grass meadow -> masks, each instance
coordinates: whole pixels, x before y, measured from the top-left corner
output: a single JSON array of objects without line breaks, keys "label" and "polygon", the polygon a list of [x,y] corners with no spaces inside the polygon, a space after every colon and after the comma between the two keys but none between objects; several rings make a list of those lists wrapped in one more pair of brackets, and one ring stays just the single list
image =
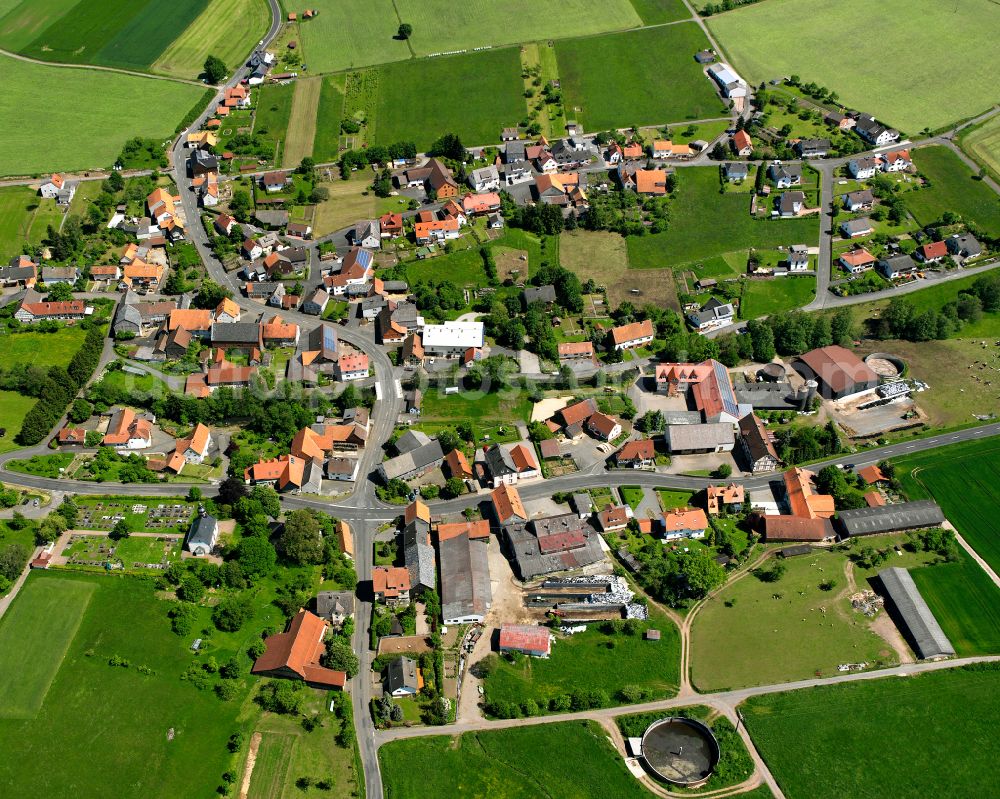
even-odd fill
[{"label": "grass meadow", "polygon": [[334,161],[339,155],[340,126],[343,119],[344,96],[342,78],[338,76],[326,76],[322,81],[318,108],[316,112],[315,133],[313,141],[313,157],[319,163]]},{"label": "grass meadow", "polygon": [[[488,702],[505,702],[520,704],[532,698],[546,713],[549,700],[578,691],[603,690],[614,705],[624,701],[616,692],[626,688],[647,690],[649,699],[670,697],[675,694],[679,683],[680,644],[677,629],[668,619],[654,615],[654,620],[641,624],[641,631],[635,635],[617,634],[608,635],[600,631],[597,624],[573,636],[558,636],[548,659],[525,657],[513,664],[501,657],[495,669],[485,680],[485,697]],[[641,634],[648,628],[660,629],[662,636],[660,641],[645,641]]]},{"label": "grass meadow", "polygon": [[4,432],[0,439],[0,454],[17,448],[14,438],[20,430],[25,417],[37,401],[35,398],[23,395],[19,393],[0,389],[0,427]]},{"label": "grass meadow", "polygon": [[[268,29],[270,22],[270,10],[266,0],[209,0],[200,14],[169,44],[152,64],[152,71],[186,79],[196,78],[202,71],[205,60],[210,53],[222,59],[231,69],[235,69],[252,51],[261,37]],[[239,20],[239,24],[219,24],[219,20]]]},{"label": "grass meadow", "polygon": [[61,328],[54,333],[31,332],[9,333],[0,337],[0,362],[7,366],[19,363],[29,363],[36,366],[46,367],[51,366],[67,366],[83,342],[87,332],[78,326]]},{"label": "grass meadow", "polygon": [[96,585],[56,579],[28,582],[0,626],[0,698],[0,719],[31,719],[37,715],[42,706],[49,688],[78,629]]},{"label": "grass meadow", "polygon": [[[412,55],[407,43],[394,38],[400,24],[392,0],[350,0],[346,3],[341,0],[313,0],[310,6],[320,12],[317,17],[301,22],[299,28],[305,61],[312,73],[325,73],[407,59]],[[433,26],[442,24],[443,18],[434,20]]]},{"label": "grass meadow", "polygon": [[313,156],[314,140],[317,130],[317,114],[324,80],[319,77],[297,80],[294,84],[294,90],[287,129],[287,137],[282,156],[282,166],[287,167],[297,167],[304,157]]},{"label": "grass meadow", "polygon": [[987,168],[995,179],[1000,179],[1000,115],[996,115],[985,122],[961,133],[959,137],[963,150],[975,160]]},{"label": "grass meadow", "polygon": [[641,18],[644,25],[655,25],[690,18],[690,13],[681,0],[632,0],[632,5]]},{"label": "grass meadow", "polygon": [[[105,167],[113,163],[125,142],[132,137],[164,138],[172,134],[177,123],[202,95],[202,89],[194,86],[113,73],[73,70],[28,63],[0,55],[0,64],[5,80],[4,92],[0,92],[0,175],[22,175],[49,171]],[[45,119],[45,145],[39,147],[38,126],[23,121]]]},{"label": "grass meadow", "polygon": [[994,571],[1000,571],[1000,534],[995,523],[1000,507],[996,486],[1000,483],[1000,438],[994,437],[976,441],[956,444],[924,454],[917,454],[894,460],[898,476],[909,499],[933,498],[942,508],[946,517]]},{"label": "grass meadow", "polygon": [[385,795],[394,799],[424,799],[428,797],[460,796],[464,799],[535,799],[540,796],[580,799],[641,799],[650,795],[628,771],[603,729],[593,721],[550,724],[464,734],[458,737],[436,736],[387,743],[378,750]]},{"label": "grass meadow", "polygon": [[297,83],[273,84],[256,88],[254,132],[275,145],[274,163],[278,164],[282,162],[283,154],[287,146],[288,133],[293,101]]},{"label": "grass meadow", "polygon": [[911,575],[932,612],[960,656],[973,656],[1000,652],[1000,591],[976,562],[963,551],[960,561],[911,570]]},{"label": "grass meadow", "polygon": [[[24,243],[39,244],[46,231],[48,223],[54,219],[48,207],[55,202],[41,199],[32,188],[20,186],[0,187],[0,260],[6,262],[10,256],[20,253]],[[56,212],[61,215],[61,211],[56,206]]]},{"label": "grass meadow", "polygon": [[816,282],[813,276],[787,276],[770,280],[748,280],[745,284],[741,302],[739,316],[744,319],[752,319],[798,308],[808,304],[814,299],[816,291]]},{"label": "grass meadow", "polygon": [[934,146],[915,150],[912,155],[915,166],[930,182],[931,186],[908,192],[903,195],[907,207],[922,226],[940,220],[944,212],[951,211],[960,215],[965,221],[973,223],[993,238],[1000,236],[1000,199],[987,184],[977,179],[969,168],[958,156],[945,146]]},{"label": "grass meadow", "polygon": [[819,221],[816,216],[782,220],[758,220],[749,216],[749,199],[747,195],[719,193],[718,170],[714,167],[693,167],[678,171],[677,199],[671,204],[670,226],[665,233],[627,238],[630,267],[644,269],[683,266],[738,250],[759,249],[774,249],[778,246],[799,243],[816,245],[819,235]]},{"label": "grass meadow", "polygon": [[460,4],[451,3],[446,0],[395,0],[400,20],[412,24],[414,28],[410,43],[417,56],[485,46],[503,46],[528,41],[584,36],[640,26],[642,22],[629,0],[610,0],[596,4],[587,0],[511,0],[502,4],[489,0],[473,0]]},{"label": "grass meadow", "polygon": [[[708,18],[707,25],[745,79],[754,84],[793,74],[835,90],[845,105],[869,112],[913,136],[926,127],[933,130],[980,113],[996,102],[995,88],[981,76],[1000,72],[1000,49],[996,45],[996,32],[1000,24],[1000,7],[988,0],[971,0],[958,4],[941,3],[936,0],[889,0],[879,6],[879,14],[896,22],[880,31],[877,47],[880,59],[891,66],[892,80],[865,59],[843,58],[851,27],[872,10],[864,0],[770,0]],[[966,58],[956,55],[961,52],[974,54],[974,69]],[[794,42],[794,46],[776,46],[775,42]]]},{"label": "grass meadow", "polygon": [[248,799],[280,799],[284,787],[294,751],[296,740],[294,736],[268,732],[262,735],[250,782]]},{"label": "grass meadow", "polygon": [[627,126],[660,125],[672,122],[724,116],[726,112],[711,83],[693,58],[694,53],[709,46],[708,39],[694,22],[557,42],[556,52],[567,118],[577,119],[588,132]]},{"label": "grass meadow", "polygon": [[453,132],[458,134],[467,146],[496,142],[503,127],[513,125],[525,116],[518,51],[514,47],[483,52],[385,65],[380,70],[375,143],[388,144],[398,141],[415,141],[418,151],[426,150],[442,133]]},{"label": "grass meadow", "polygon": [[988,796],[996,793],[995,775],[988,765],[996,756],[995,718],[1000,710],[997,664],[933,672],[903,679],[889,678],[754,697],[742,705],[744,724],[787,799],[841,799],[848,796],[869,799],[923,799],[930,796]]}]

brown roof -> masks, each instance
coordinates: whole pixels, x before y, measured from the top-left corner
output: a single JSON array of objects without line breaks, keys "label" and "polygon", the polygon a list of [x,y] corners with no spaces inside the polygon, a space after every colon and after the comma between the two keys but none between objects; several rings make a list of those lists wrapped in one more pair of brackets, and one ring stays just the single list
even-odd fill
[{"label": "brown roof", "polygon": [[563,357],[593,355],[594,351],[593,343],[589,341],[583,342],[568,342],[558,344],[558,353],[559,357]]},{"label": "brown roof", "polygon": [[665,513],[663,519],[664,527],[667,532],[690,530],[703,530],[707,528],[709,523],[704,510],[697,508],[676,508]]},{"label": "brown roof", "polygon": [[294,673],[307,682],[342,689],[346,683],[347,676],[345,672],[328,669],[320,665],[320,658],[325,652],[324,638],[328,625],[317,616],[302,609],[292,620],[287,631],[270,636],[265,640],[266,652],[253,664],[252,673],[280,672],[283,676],[291,676],[288,672]]},{"label": "brown roof", "polygon": [[421,500],[417,499],[407,506],[404,512],[404,523],[408,524],[418,519],[426,522],[429,526],[431,519],[429,507]]},{"label": "brown roof", "polygon": [[545,439],[539,442],[539,448],[543,459],[553,459],[561,457],[561,450],[559,442],[555,439],[549,438],[551,439]]},{"label": "brown roof", "polygon": [[463,479],[472,477],[473,473],[465,454],[459,450],[452,450],[445,456],[445,462],[452,477],[456,477]]},{"label": "brown roof", "polygon": [[491,496],[496,514],[501,524],[506,522],[515,516],[525,520],[529,518],[525,510],[518,491],[514,486],[502,485],[492,492]]},{"label": "brown roof", "polygon": [[878,375],[857,356],[838,344],[809,351],[799,357],[814,373],[836,393],[840,393],[850,388],[856,383],[877,382]]},{"label": "brown roof", "polygon": [[519,472],[534,470],[538,470],[538,465],[533,452],[528,447],[523,444],[519,444],[511,449],[510,453],[511,459]]},{"label": "brown roof", "polygon": [[763,532],[767,541],[821,541],[834,535],[830,519],[820,518],[803,518],[792,516],[763,516]]},{"label": "brown roof", "polygon": [[398,597],[401,593],[409,591],[411,587],[409,571],[404,567],[377,566],[372,569],[373,592],[390,599]]},{"label": "brown roof", "polygon": [[625,526],[628,522],[628,514],[625,506],[609,506],[598,513],[598,519],[602,529],[605,530],[612,528]]},{"label": "brown roof", "polygon": [[787,471],[783,475],[790,511],[793,516],[812,519],[819,518],[828,519],[835,514],[834,498],[829,495],[817,494],[813,485],[814,472],[796,467]]},{"label": "brown roof", "polygon": [[175,309],[170,312],[168,320],[168,330],[174,330],[175,328],[182,327],[187,330],[192,331],[210,330],[212,322],[212,313],[210,310],[192,309]]},{"label": "brown roof", "polygon": [[870,465],[857,470],[857,474],[868,484],[871,485],[880,482],[887,482],[890,480],[877,465]]},{"label": "brown roof", "polygon": [[589,428],[606,439],[611,437],[615,427],[619,425],[616,419],[601,412],[598,412],[591,415],[587,422]]},{"label": "brown roof", "polygon": [[752,459],[756,461],[768,455],[779,461],[776,450],[760,418],[753,414],[749,414],[738,422],[740,433]]},{"label": "brown roof", "polygon": [[639,439],[626,442],[618,452],[616,458],[619,461],[642,460],[649,460],[655,458],[655,449],[654,442],[650,439]]},{"label": "brown roof", "polygon": [[733,141],[737,149],[741,150],[747,147],[752,147],[752,142],[750,136],[744,131],[738,131],[733,137]]},{"label": "brown roof", "polygon": [[616,344],[620,344],[646,337],[653,337],[653,323],[649,320],[642,320],[644,321],[630,323],[622,326],[616,327],[611,330],[612,341]]},{"label": "brown roof", "polygon": [[869,507],[879,507],[886,504],[885,500],[878,491],[873,490],[864,494],[864,499]]},{"label": "brown roof", "polygon": [[453,523],[442,524],[438,526],[437,531],[438,541],[441,542],[449,540],[463,534],[468,534],[469,540],[486,539],[490,536],[489,520],[478,520],[476,521],[468,521]]},{"label": "brown roof", "polygon": [[594,399],[590,398],[581,401],[562,409],[560,414],[566,427],[567,426],[584,422],[597,412],[597,405]]}]

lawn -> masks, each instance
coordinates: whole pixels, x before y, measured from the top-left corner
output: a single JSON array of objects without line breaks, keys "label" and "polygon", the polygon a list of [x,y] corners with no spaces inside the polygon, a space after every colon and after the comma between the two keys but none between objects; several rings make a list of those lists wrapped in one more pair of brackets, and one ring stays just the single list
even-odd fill
[{"label": "lawn", "polygon": [[668,489],[658,489],[655,490],[661,506],[664,511],[689,506],[694,495],[688,491],[676,491]]},{"label": "lawn", "polygon": [[25,417],[37,401],[35,398],[22,395],[16,392],[0,390],[0,429],[4,430],[0,440],[0,454],[17,448],[14,438],[20,430]]},{"label": "lawn", "polygon": [[[181,677],[195,659],[189,648],[195,634],[183,638],[172,634],[166,614],[168,605],[155,598],[149,582],[123,576],[85,576],[66,573],[33,573],[0,627],[0,637],[16,636],[16,644],[6,639],[0,649],[0,657],[14,658],[2,671],[13,684],[0,692],[0,707],[7,711],[21,707],[44,690],[39,677],[50,670],[55,673],[41,708],[30,721],[0,719],[0,749],[19,755],[0,759],[0,783],[10,795],[135,797],[205,795],[213,791],[230,762],[225,740],[239,727],[240,701],[222,702],[210,691],[200,691]],[[266,622],[262,618],[238,633],[205,635],[208,650],[222,663],[249,644]],[[210,626],[208,608],[201,607],[194,622],[195,630]],[[126,669],[108,664],[113,655],[130,662]],[[38,670],[39,681],[23,667],[28,661]],[[75,617],[79,624],[74,635],[65,625]],[[58,759],[52,761],[53,741],[58,741]]]},{"label": "lawn", "polygon": [[[263,34],[267,31],[270,21],[270,10],[266,0],[209,0],[203,11],[162,53],[152,64],[153,71],[182,78],[195,78],[201,73],[205,60],[209,54],[214,54],[232,69],[236,68],[250,53]],[[220,20],[239,20],[239,24],[218,24]]]},{"label": "lawn", "polygon": [[[767,583],[750,574],[735,581],[701,607],[692,627],[691,650],[692,679],[698,690],[707,691],[768,684],[836,674],[840,663],[893,664],[898,660],[888,644],[867,626],[865,618],[852,610],[844,576],[846,554],[820,549],[809,555],[785,560],[787,571],[777,582]],[[832,591],[823,591],[818,585],[832,578],[837,582]]]},{"label": "lawn", "polygon": [[629,0],[611,0],[598,4],[585,0],[513,0],[499,4],[491,0],[473,0],[460,4],[450,3],[446,0],[395,0],[400,20],[412,24],[414,28],[410,43],[417,56],[487,46],[509,45],[522,42],[582,36],[640,26],[642,22]]},{"label": "lawn", "polygon": [[695,52],[709,47],[708,39],[694,22],[587,38],[557,42],[556,51],[567,118],[576,118],[588,131],[635,125],[661,125],[665,123],[722,116],[726,113],[710,82],[693,58]]},{"label": "lawn", "polygon": [[263,733],[252,773],[249,791],[249,799],[280,799],[283,791],[295,746],[296,738],[290,735],[267,732]]},{"label": "lawn", "polygon": [[677,197],[671,204],[669,229],[664,233],[627,238],[630,267],[643,269],[682,266],[739,250],[760,249],[774,249],[778,246],[799,243],[810,245],[818,244],[819,222],[817,216],[780,220],[756,220],[749,215],[749,197],[745,194],[719,194],[719,173],[716,167],[693,167],[679,170]]},{"label": "lawn", "polygon": [[254,133],[275,144],[275,164],[281,163],[287,138],[293,100],[297,83],[273,84],[256,88]]},{"label": "lawn", "polygon": [[909,499],[917,499],[931,497],[940,505],[949,521],[955,526],[965,539],[989,564],[994,571],[1000,570],[1000,537],[995,522],[1000,509],[1000,501],[996,489],[1000,476],[1000,438],[994,437],[936,449],[931,452],[912,455],[894,460],[898,476]]},{"label": "lawn", "polygon": [[[172,134],[176,125],[202,95],[202,89],[189,85],[119,74],[39,65],[0,56],[0,67],[6,79],[0,101],[0,175],[21,175],[48,171],[104,167],[113,163],[126,140],[135,137],[163,138]],[[45,147],[39,147],[37,129],[20,121],[26,119],[46,119]],[[157,113],[136,113],[136,108],[155,108]],[[121,119],[129,119],[129,125],[121,125]]]},{"label": "lawn", "polygon": [[55,366],[67,366],[83,342],[87,332],[78,326],[66,326],[53,333],[31,332],[8,333],[0,336],[0,363],[9,366],[16,363],[24,363],[42,367]]},{"label": "lawn", "polygon": [[[65,580],[52,580],[27,582],[0,627],[0,708],[0,719],[32,719],[39,713],[52,682],[79,627],[95,585]],[[32,668],[23,668],[30,663]]]},{"label": "lawn", "polygon": [[1000,179],[1000,115],[996,115],[988,120],[974,127],[965,130],[960,134],[959,139],[962,147],[968,155],[989,169],[995,179]]},{"label": "lawn", "polygon": [[474,287],[486,285],[487,281],[483,259],[478,248],[468,248],[434,258],[409,262],[406,267],[407,279],[411,285],[427,281],[447,280],[459,287]]},{"label": "lawn", "polygon": [[644,25],[655,25],[688,18],[690,13],[681,0],[632,0],[632,5],[641,18]]},{"label": "lawn", "polygon": [[620,491],[622,501],[630,507],[634,512],[642,502],[644,496],[644,492],[642,488],[637,486],[621,486]]},{"label": "lawn", "polygon": [[449,132],[457,133],[467,146],[495,143],[503,127],[515,124],[525,116],[518,51],[513,47],[489,51],[391,64],[380,68],[378,101],[376,110],[375,143],[386,144],[401,141],[415,141],[418,151],[426,150],[438,137]]},{"label": "lawn", "polygon": [[[6,468],[13,472],[51,478],[59,478],[61,471],[70,465],[76,455],[67,452],[47,455],[35,455],[28,459],[16,459],[7,462]],[[11,438],[18,428],[11,428],[12,432],[8,434]]]},{"label": "lawn", "polygon": [[529,420],[532,403],[520,390],[513,389],[504,392],[484,394],[479,391],[468,391],[447,395],[439,390],[429,388],[424,394],[421,421],[444,421],[456,424],[465,421],[477,423],[507,423]]},{"label": "lawn", "polygon": [[317,111],[313,144],[313,157],[319,163],[329,162],[337,159],[339,152],[339,137],[344,105],[343,84],[341,76],[329,76],[323,79]]},{"label": "lawn", "polygon": [[[165,565],[180,560],[183,538],[159,540],[159,537],[135,536],[114,542],[105,536],[83,536],[72,541],[63,551],[62,555],[84,561],[99,561],[104,564],[109,562],[126,570],[146,570],[150,564]],[[95,569],[92,564],[82,564],[82,568]],[[68,568],[74,568],[75,564],[67,564]]]},{"label": "lawn", "polygon": [[742,706],[745,725],[787,799],[841,799],[848,796],[869,799],[923,799],[930,796],[974,797],[996,794],[995,774],[985,763],[994,762],[997,753],[995,718],[1000,709],[996,664],[929,673],[904,679],[884,679],[761,696],[750,699]]},{"label": "lawn", "polygon": [[[429,797],[460,796],[464,799],[536,799],[541,796],[580,799],[641,799],[650,795],[626,769],[621,757],[608,741],[607,734],[595,722],[583,721],[470,733],[458,737],[436,736],[388,743],[379,749],[379,761],[387,799],[425,799]],[[554,756],[555,753],[572,753],[565,757]]]},{"label": "lawn", "polygon": [[915,167],[930,180],[931,186],[906,192],[903,196],[908,209],[921,225],[927,225],[940,220],[945,211],[957,213],[963,219],[978,226],[990,236],[1000,236],[1000,199],[987,184],[977,179],[969,168],[958,156],[945,146],[934,146],[915,150],[912,155]]},{"label": "lawn", "polygon": [[795,309],[807,305],[814,299],[816,291],[816,282],[813,276],[787,276],[770,280],[749,280],[745,283],[739,315],[743,319],[751,319]]},{"label": "lawn", "polygon": [[[597,624],[589,626],[586,631],[569,636],[558,635],[548,659],[523,657],[513,664],[501,657],[495,669],[485,680],[485,700],[489,702],[521,704],[530,699],[538,703],[542,713],[548,712],[549,700],[576,692],[601,691],[607,696],[603,704],[635,703],[635,698],[628,699],[618,692],[629,688],[644,691],[646,699],[663,698],[675,695],[679,680],[679,635],[670,621],[661,616],[640,624],[637,634],[604,634]],[[649,628],[661,629],[662,637],[659,642],[643,640],[642,632]]]},{"label": "lawn", "polygon": [[1000,591],[976,562],[963,551],[960,561],[911,570],[911,575],[932,612],[960,656],[973,656],[1000,652]]},{"label": "lawn", "polygon": [[[24,243],[39,244],[46,233],[47,224],[51,217],[47,209],[48,205],[55,202],[42,200],[32,188],[18,186],[0,187],[0,258],[5,264],[11,255],[20,253]],[[34,224],[37,217],[39,224]]]},{"label": "lawn", "polygon": [[287,139],[282,158],[282,165],[287,168],[297,167],[303,158],[313,155],[314,140],[317,130],[317,114],[324,80],[319,77],[297,80],[294,84],[294,91],[287,131]]},{"label": "lawn", "polygon": [[617,233],[579,230],[564,232],[560,237],[560,257],[561,265],[578,275],[582,282],[592,278],[597,285],[606,286],[610,305],[616,307],[626,300],[638,304],[651,304],[679,309],[673,275],[666,271],[657,273],[629,271],[627,240]]},{"label": "lawn", "polygon": [[[893,81],[886,81],[883,74],[861,59],[844,62],[842,47],[832,46],[831,35],[837,36],[871,9],[863,0],[771,0],[712,17],[706,23],[745,79],[755,84],[792,73],[837,91],[841,102],[879,117],[912,135],[927,127],[934,129],[981,112],[996,102],[995,90],[979,76],[1000,72],[1000,48],[996,48],[995,33],[1000,22],[1000,9],[988,0],[973,0],[959,5],[942,4],[934,0],[890,0],[879,7],[881,13],[899,22],[879,35],[879,54],[892,64]],[[975,71],[954,55],[959,49],[977,54]],[[774,46],[776,41],[796,43],[794,47]]]}]

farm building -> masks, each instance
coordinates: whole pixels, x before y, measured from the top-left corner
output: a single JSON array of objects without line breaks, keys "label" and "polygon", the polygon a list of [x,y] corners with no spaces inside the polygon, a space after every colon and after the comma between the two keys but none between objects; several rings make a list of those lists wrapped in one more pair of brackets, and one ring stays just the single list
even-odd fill
[{"label": "farm building", "polygon": [[729,423],[708,423],[692,425],[668,425],[665,431],[664,436],[668,451],[673,454],[718,453],[732,451],[735,443],[733,425]]},{"label": "farm building", "polygon": [[492,602],[492,598],[488,557],[489,535],[483,536],[477,535],[471,530],[446,538],[439,538],[439,563],[441,575],[441,605],[444,624],[465,624],[475,622],[482,622]]},{"label": "farm building", "polygon": [[857,356],[841,346],[833,345],[808,351],[795,360],[793,366],[807,380],[815,380],[819,385],[821,394],[828,399],[837,399],[877,387],[879,380],[878,375]]},{"label": "farm building", "polygon": [[321,665],[320,659],[325,653],[325,637],[328,625],[316,615],[303,609],[292,620],[286,632],[269,636],[265,641],[265,653],[256,660],[251,670],[255,674],[302,680],[312,687],[343,690],[347,677],[345,672],[328,669]]},{"label": "farm building", "polygon": [[514,651],[538,657],[549,657],[551,641],[549,629],[535,625],[523,625],[503,624],[500,629],[499,638],[499,648],[501,652]]},{"label": "farm building", "polygon": [[778,541],[801,541],[818,542],[835,538],[835,532],[829,519],[821,518],[804,518],[784,515],[780,516],[762,516],[758,528],[767,542]]},{"label": "farm building", "polygon": [[955,650],[921,595],[908,571],[902,568],[892,567],[883,570],[878,574],[890,611],[901,630],[908,639],[920,659],[937,659],[955,655]]},{"label": "farm building", "polygon": [[522,580],[529,580],[539,575],[582,568],[604,559],[598,532],[593,527],[581,520],[578,513],[567,513],[535,520],[529,523],[515,522],[504,525],[502,536],[505,545],[512,558],[515,570]]},{"label": "farm building", "polygon": [[842,536],[847,537],[887,533],[940,526],[946,520],[938,504],[931,500],[918,501],[841,511],[838,515],[837,524]]}]

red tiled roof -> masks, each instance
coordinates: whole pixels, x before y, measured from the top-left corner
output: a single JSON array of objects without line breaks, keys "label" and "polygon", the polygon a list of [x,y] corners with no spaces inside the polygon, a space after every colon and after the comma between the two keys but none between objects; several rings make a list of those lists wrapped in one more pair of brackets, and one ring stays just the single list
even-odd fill
[{"label": "red tiled roof", "polygon": [[611,330],[612,341],[616,344],[621,344],[647,337],[653,336],[653,323],[649,320],[642,320],[644,321],[630,323],[622,326],[616,327]]},{"label": "red tiled roof", "polygon": [[265,641],[266,651],[253,665],[252,672],[256,674],[276,672],[284,676],[290,676],[287,672],[296,674],[307,682],[342,689],[346,683],[346,673],[325,668],[319,662],[325,651],[324,638],[328,625],[321,619],[308,611],[302,610],[292,620],[287,631],[270,636]]},{"label": "red tiled roof", "polygon": [[543,652],[547,654],[550,650],[550,633],[548,628],[532,625],[523,625],[501,624],[499,639],[499,648],[504,649],[511,649],[530,652]]},{"label": "red tiled roof", "polygon": [[401,593],[408,592],[411,588],[409,571],[404,567],[377,566],[372,569],[372,580],[374,593],[390,599],[399,597]]}]

